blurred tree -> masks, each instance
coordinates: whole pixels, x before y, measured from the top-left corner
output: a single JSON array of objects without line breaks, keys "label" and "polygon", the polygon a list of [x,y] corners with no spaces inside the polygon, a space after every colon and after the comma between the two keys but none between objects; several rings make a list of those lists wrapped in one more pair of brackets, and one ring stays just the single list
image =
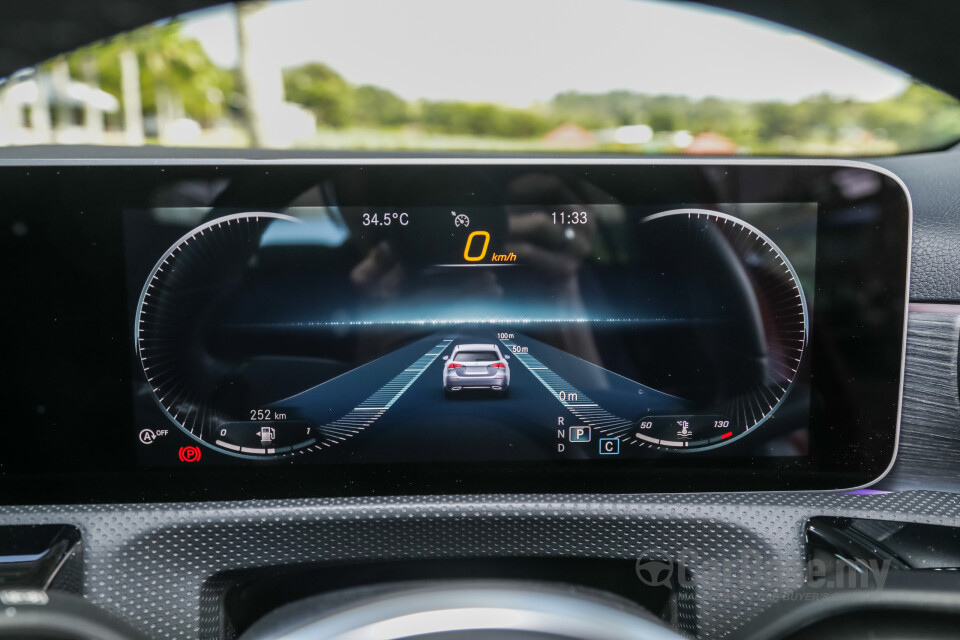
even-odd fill
[{"label": "blurred tree", "polygon": [[576,123],[587,129],[600,129],[615,126],[615,119],[606,102],[607,94],[595,95],[581,94],[574,91],[557,94],[551,102],[549,106],[559,119]]},{"label": "blurred tree", "polygon": [[912,84],[902,93],[894,98],[863,106],[862,122],[865,127],[884,134],[909,149],[923,149],[941,147],[960,138],[960,112],[956,100],[930,87],[918,84]]},{"label": "blurred tree", "polygon": [[759,123],[758,136],[765,140],[774,140],[786,136],[797,136],[800,132],[796,124],[791,105],[779,102],[762,102],[754,105],[753,110]]},{"label": "blurred tree", "polygon": [[423,102],[420,109],[422,124],[432,131],[451,134],[465,134],[479,136],[512,137],[532,137],[541,135],[550,129],[553,124],[550,120],[532,110],[512,108],[486,103],[441,102]]},{"label": "blurred tree", "polygon": [[325,64],[313,62],[297,67],[285,70],[284,75],[285,94],[288,101],[297,103],[312,110],[317,117],[319,123],[338,128],[346,127],[353,122],[356,107],[353,87],[341,76]]},{"label": "blurred tree", "polygon": [[268,0],[251,0],[234,4],[238,53],[237,77],[243,96],[238,113],[253,146],[264,147],[283,147],[289,145],[290,141],[285,122],[285,92],[282,66],[274,54],[276,43],[273,35],[265,25],[263,18],[269,9]]},{"label": "blurred tree", "polygon": [[159,110],[170,108],[206,125],[224,114],[224,98],[234,91],[234,77],[232,73],[213,64],[199,42],[181,35],[181,21],[173,20],[165,23],[147,26],[109,40],[73,52],[67,57],[72,77],[83,77],[91,72],[82,70],[86,59],[91,58],[96,62],[101,88],[120,99],[122,95],[120,59],[124,50],[131,50],[138,56],[140,71],[141,102],[144,112],[158,114],[158,94],[161,98]]},{"label": "blurred tree", "polygon": [[394,93],[378,87],[365,85],[357,88],[354,95],[355,107],[355,119],[357,123],[370,126],[394,126],[401,125],[410,121],[410,109],[406,102]]}]

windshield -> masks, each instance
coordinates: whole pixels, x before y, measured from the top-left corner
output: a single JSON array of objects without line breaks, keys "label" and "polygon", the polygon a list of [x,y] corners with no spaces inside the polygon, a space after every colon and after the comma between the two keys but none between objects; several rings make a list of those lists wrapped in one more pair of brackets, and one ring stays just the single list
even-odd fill
[{"label": "windshield", "polygon": [[495,361],[500,359],[495,352],[489,351],[461,351],[456,354],[454,360],[458,362],[474,362]]},{"label": "windshield", "polygon": [[358,150],[635,153],[639,154],[882,155],[942,147],[960,138],[960,106],[956,100],[893,69],[811,37],[769,23],[693,5],[631,0],[489,0],[477,6],[438,0],[305,0],[230,4],[156,23],[76,51],[13,75],[0,89],[0,145],[57,143]]}]

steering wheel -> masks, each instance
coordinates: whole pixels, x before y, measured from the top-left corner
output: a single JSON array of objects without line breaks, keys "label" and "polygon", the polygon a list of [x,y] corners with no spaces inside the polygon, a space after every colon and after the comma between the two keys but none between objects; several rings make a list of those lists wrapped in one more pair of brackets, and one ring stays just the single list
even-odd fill
[{"label": "steering wheel", "polygon": [[575,587],[531,583],[472,581],[454,581],[360,588],[305,599],[274,611],[256,623],[241,636],[241,640],[397,640],[401,639],[460,640],[681,640],[681,636],[632,603],[606,593]]}]

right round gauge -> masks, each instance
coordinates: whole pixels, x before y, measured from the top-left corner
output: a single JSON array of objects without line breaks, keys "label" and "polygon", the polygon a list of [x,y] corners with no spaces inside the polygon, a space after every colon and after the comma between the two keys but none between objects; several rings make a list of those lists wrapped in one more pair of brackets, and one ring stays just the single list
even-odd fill
[{"label": "right round gauge", "polygon": [[680,452],[710,449],[732,443],[767,422],[791,391],[807,344],[809,332],[808,306],[796,272],[783,251],[765,234],[741,218],[717,211],[685,208],[658,213],[645,218],[640,226],[644,235],[658,239],[672,253],[671,262],[679,266],[686,279],[698,281],[695,286],[675,292],[690,299],[685,302],[698,318],[717,318],[717,325],[709,340],[721,342],[714,345],[712,357],[726,353],[721,362],[709,363],[715,379],[708,392],[696,402],[693,409],[680,415],[648,415],[635,422],[632,432],[621,437],[625,444]]}]

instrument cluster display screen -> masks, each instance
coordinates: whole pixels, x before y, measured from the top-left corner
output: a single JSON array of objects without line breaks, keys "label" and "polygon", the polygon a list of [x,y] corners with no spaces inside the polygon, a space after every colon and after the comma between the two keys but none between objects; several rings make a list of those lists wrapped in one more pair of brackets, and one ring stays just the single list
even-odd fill
[{"label": "instrument cluster display screen", "polygon": [[220,212],[161,208],[124,214],[133,331],[134,403],[144,442],[140,453],[149,464],[263,462],[298,464],[625,459],[728,453],[741,456],[805,456],[808,452],[810,323],[815,285],[817,206],[815,202],[642,207],[604,204],[381,208],[297,205],[274,211]]},{"label": "instrument cluster display screen", "polygon": [[17,312],[2,317],[10,376],[2,390],[10,428],[0,452],[0,489],[24,501],[176,500],[467,493],[724,491],[842,489],[864,486],[885,474],[895,458],[902,384],[911,219],[909,195],[896,176],[862,163],[809,161],[344,157],[301,161],[208,160],[0,167],[7,235],[0,248],[16,272],[5,295]]}]

